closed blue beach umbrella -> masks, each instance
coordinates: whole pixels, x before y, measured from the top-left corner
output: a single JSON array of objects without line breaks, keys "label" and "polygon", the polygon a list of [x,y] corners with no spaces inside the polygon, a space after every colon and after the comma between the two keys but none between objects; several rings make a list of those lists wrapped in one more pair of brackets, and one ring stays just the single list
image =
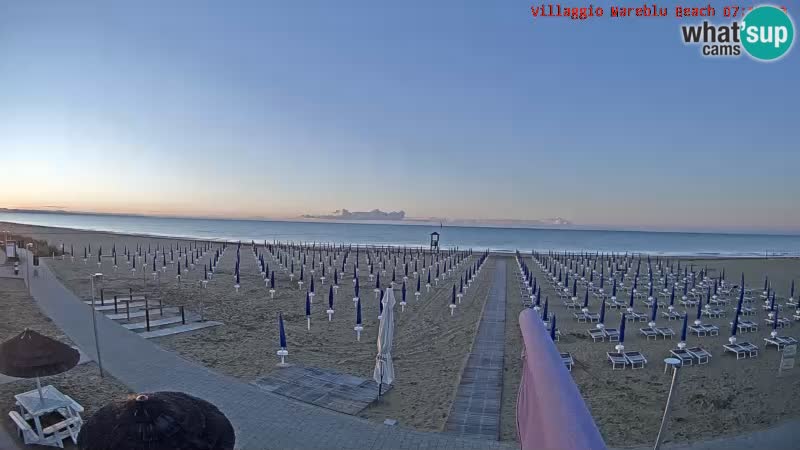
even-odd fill
[{"label": "closed blue beach umbrella", "polygon": [[620,343],[624,343],[625,334],[626,320],[626,315],[624,312],[621,317],[621,321],[619,329],[620,336],[619,337],[619,341]]},{"label": "closed blue beach umbrella", "polygon": [[550,336],[553,341],[557,340],[556,339],[556,316],[554,313],[550,324]]},{"label": "closed blue beach umbrella", "polygon": [[658,302],[657,298],[654,298],[652,307],[651,316],[651,322],[656,322],[658,306]]},{"label": "closed blue beach umbrella", "polygon": [[684,314],[681,335],[681,342],[686,342],[687,336],[688,318],[688,314]]},{"label": "closed blue beach umbrella", "polygon": [[546,297],[543,309],[542,317],[546,318],[547,316],[548,318],[548,313],[549,299]]},{"label": "closed blue beach umbrella", "polygon": [[599,321],[600,324],[604,324],[606,308],[606,303],[605,299],[603,299],[601,304],[601,308],[600,312]]},{"label": "closed blue beach umbrella", "polygon": [[279,342],[280,348],[285,350],[287,347],[286,337],[283,318],[282,317],[282,313],[279,313]]}]

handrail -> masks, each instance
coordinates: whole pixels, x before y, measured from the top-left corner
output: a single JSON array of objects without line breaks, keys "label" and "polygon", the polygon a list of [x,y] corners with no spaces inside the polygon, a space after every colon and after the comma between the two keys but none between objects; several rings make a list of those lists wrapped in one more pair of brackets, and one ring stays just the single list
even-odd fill
[{"label": "handrail", "polygon": [[522,375],[517,401],[517,429],[520,445],[523,450],[532,449],[575,450],[592,449],[605,450],[606,446],[594,421],[585,404],[577,387],[536,311],[527,308],[520,313],[519,320],[524,345]]}]

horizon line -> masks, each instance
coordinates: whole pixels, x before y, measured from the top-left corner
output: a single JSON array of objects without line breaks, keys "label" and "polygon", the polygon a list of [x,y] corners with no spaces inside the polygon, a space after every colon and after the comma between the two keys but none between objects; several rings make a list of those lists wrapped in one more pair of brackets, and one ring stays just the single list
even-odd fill
[{"label": "horizon line", "polygon": [[[523,222],[528,219],[457,219],[435,218],[435,221],[428,218],[408,218],[401,220],[362,219],[356,220],[317,219],[299,216],[295,218],[239,217],[222,217],[195,215],[174,215],[155,213],[139,213],[84,211],[56,210],[24,208],[10,208],[0,207],[0,213],[13,213],[82,215],[153,218],[192,220],[249,221],[262,222],[331,223],[377,225],[419,226],[432,226],[436,227],[435,222],[450,220],[448,227],[471,228],[520,229],[565,231],[595,231],[620,232],[665,233],[702,234],[746,235],[791,236],[800,236],[800,230],[787,231],[749,230],[736,230],[693,228],[689,227],[661,229],[644,226],[637,227],[633,226],[628,227],[620,226],[597,224],[546,225],[542,224],[534,226],[490,223],[494,221],[515,220]],[[475,221],[476,223],[458,223],[458,221],[470,222]],[[445,222],[440,222],[440,226],[445,226]]]}]

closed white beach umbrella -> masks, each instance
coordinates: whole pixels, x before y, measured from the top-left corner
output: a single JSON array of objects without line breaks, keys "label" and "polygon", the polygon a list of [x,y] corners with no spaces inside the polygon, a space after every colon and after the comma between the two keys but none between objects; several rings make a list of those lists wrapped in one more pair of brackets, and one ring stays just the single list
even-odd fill
[{"label": "closed white beach umbrella", "polygon": [[379,385],[379,395],[381,383],[386,384],[391,384],[394,380],[394,371],[391,352],[394,332],[394,317],[393,310],[395,303],[394,293],[392,288],[386,288],[382,301],[384,309],[380,322],[377,343],[377,348],[376,365],[374,371],[373,378]]}]

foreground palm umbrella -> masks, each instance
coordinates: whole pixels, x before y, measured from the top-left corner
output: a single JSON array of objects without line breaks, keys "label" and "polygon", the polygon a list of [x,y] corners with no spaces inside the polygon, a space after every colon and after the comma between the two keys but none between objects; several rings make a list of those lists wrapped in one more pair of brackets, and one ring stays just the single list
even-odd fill
[{"label": "foreground palm umbrella", "polygon": [[379,397],[382,392],[382,384],[390,385],[394,380],[394,370],[391,353],[394,330],[394,321],[393,308],[395,303],[394,292],[392,288],[387,288],[381,303],[383,306],[383,312],[380,322],[378,334],[376,364],[373,375],[373,378],[379,386]]},{"label": "foreground palm umbrella", "polygon": [[233,450],[235,442],[235,434],[231,423],[217,407],[206,401],[181,392],[157,392],[131,396],[126,400],[109,403],[99,410],[85,422],[78,437],[78,448],[82,450],[137,450],[141,449],[210,450]]},{"label": "foreground palm umbrella", "polygon": [[35,331],[26,328],[22,333],[0,344],[0,373],[13,377],[22,378],[36,378],[37,389],[40,397],[40,401],[44,402],[41,387],[40,377],[59,374],[69,370],[78,364],[80,357],[79,351],[63,343],[42,335]]}]

